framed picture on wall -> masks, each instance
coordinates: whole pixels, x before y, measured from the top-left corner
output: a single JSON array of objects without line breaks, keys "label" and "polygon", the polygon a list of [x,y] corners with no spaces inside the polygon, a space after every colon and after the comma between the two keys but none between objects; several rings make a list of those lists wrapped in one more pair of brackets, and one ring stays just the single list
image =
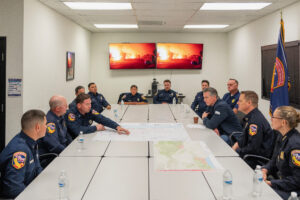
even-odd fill
[{"label": "framed picture on wall", "polygon": [[74,79],[75,65],[75,52],[71,52],[67,51],[66,56],[66,81],[72,80]]}]

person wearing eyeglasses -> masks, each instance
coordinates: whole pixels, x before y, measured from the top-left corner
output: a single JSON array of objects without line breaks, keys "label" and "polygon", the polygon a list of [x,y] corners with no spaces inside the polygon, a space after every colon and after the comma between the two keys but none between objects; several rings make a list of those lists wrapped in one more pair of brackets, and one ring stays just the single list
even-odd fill
[{"label": "person wearing eyeglasses", "polygon": [[[243,158],[247,154],[249,154],[266,157],[267,158],[271,158],[274,144],[275,137],[276,137],[270,125],[264,116],[258,108],[258,95],[253,91],[242,91],[238,102],[238,106],[239,104],[238,110],[246,114],[243,120],[243,134],[240,140],[233,145],[232,149],[237,151],[238,154]],[[246,161],[249,166],[254,169],[259,162],[255,159],[247,159]]]},{"label": "person wearing eyeglasses", "polygon": [[224,94],[223,98],[221,99],[224,101],[232,108],[234,113],[236,114],[238,110],[238,105],[237,103],[239,99],[240,95],[240,93],[238,89],[238,81],[236,79],[232,79],[232,78],[228,80],[227,85],[228,93]]},{"label": "person wearing eyeglasses", "polygon": [[[285,200],[289,197],[291,192],[293,191],[300,195],[300,133],[296,129],[300,121],[300,113],[296,112],[294,108],[290,106],[281,106],[276,109],[271,119],[272,128],[280,132],[281,136],[279,141],[276,145],[274,154],[273,154],[272,158],[266,165],[262,167],[263,176],[266,183],[270,186]],[[270,174],[277,178],[271,180],[267,179],[267,175],[271,175]]]}]

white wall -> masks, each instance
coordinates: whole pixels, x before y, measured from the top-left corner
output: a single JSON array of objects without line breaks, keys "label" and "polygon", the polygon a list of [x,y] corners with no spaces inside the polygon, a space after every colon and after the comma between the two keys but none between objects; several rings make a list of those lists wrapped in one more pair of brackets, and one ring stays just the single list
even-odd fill
[{"label": "white wall", "polygon": [[[146,94],[149,89],[151,89],[151,84],[154,77],[161,83],[162,83],[164,79],[170,79],[172,82],[172,89],[185,95],[184,103],[190,104],[193,100],[196,93],[201,90],[201,79],[207,79],[211,82],[211,86],[216,88],[222,96],[226,91],[226,83],[228,78],[227,61],[228,54],[227,51],[227,33],[93,33],[91,43],[91,76],[90,80],[94,82],[98,85],[98,91],[103,94],[110,103],[116,103],[118,97],[121,92],[128,92],[131,84],[137,84],[140,92]],[[151,70],[109,70],[109,43],[123,43],[121,42],[139,43],[148,42],[152,42],[156,43],[161,42],[188,43],[204,43],[203,70],[159,70],[155,69]]]},{"label": "white wall", "polygon": [[[74,88],[80,84],[85,85],[89,82],[90,50],[90,41],[91,33],[43,4],[36,0],[26,0],[24,4],[24,95],[23,110],[25,111],[29,109],[36,108],[42,109],[46,112],[49,108],[48,102],[50,97],[55,94],[60,94],[65,96],[69,102],[74,99]],[[75,80],[66,82],[66,51],[75,52]]]},{"label": "white wall", "polygon": [[[229,33],[228,38],[228,49],[229,55],[228,60],[229,66],[228,70],[229,72],[229,76],[239,77],[241,90],[255,90],[260,96],[261,92],[261,46],[273,44],[277,44],[280,25],[280,12],[278,12],[271,14],[251,23]],[[300,1],[282,10],[283,18],[285,25],[285,42],[289,41],[300,40]],[[269,101],[264,100],[260,100],[259,107],[267,118],[268,118]]]},{"label": "white wall", "polygon": [[[6,61],[6,85],[8,85],[8,78],[22,78],[23,74],[23,1],[17,0],[0,0],[0,36],[6,37],[6,41],[7,45],[6,50],[7,50]],[[20,129],[20,119],[23,112],[23,96],[19,97],[7,97],[7,88],[6,91],[6,144]]]}]

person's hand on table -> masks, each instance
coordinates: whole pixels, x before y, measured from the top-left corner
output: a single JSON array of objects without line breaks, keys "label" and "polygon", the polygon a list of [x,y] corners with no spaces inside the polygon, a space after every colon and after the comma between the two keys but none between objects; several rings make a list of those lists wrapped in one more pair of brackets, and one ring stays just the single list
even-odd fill
[{"label": "person's hand on table", "polygon": [[123,128],[120,126],[118,126],[117,129],[118,134],[122,135],[121,134],[129,135],[130,133],[127,129]]}]

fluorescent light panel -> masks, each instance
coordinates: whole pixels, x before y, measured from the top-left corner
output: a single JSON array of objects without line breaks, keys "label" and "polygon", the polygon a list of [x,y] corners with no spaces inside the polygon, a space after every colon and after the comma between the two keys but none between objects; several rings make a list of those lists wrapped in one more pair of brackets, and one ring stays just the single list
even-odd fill
[{"label": "fluorescent light panel", "polygon": [[138,28],[138,25],[134,24],[94,24],[96,28]]},{"label": "fluorescent light panel", "polygon": [[131,10],[132,8],[131,3],[111,3],[93,2],[63,2],[64,4],[72,9],[79,10]]},{"label": "fluorescent light panel", "polygon": [[189,29],[219,29],[228,27],[230,25],[218,25],[210,24],[212,25],[206,24],[208,25],[185,25],[184,28]]},{"label": "fluorescent light panel", "polygon": [[202,10],[259,10],[271,4],[272,3],[204,3],[204,5],[199,9]]}]

